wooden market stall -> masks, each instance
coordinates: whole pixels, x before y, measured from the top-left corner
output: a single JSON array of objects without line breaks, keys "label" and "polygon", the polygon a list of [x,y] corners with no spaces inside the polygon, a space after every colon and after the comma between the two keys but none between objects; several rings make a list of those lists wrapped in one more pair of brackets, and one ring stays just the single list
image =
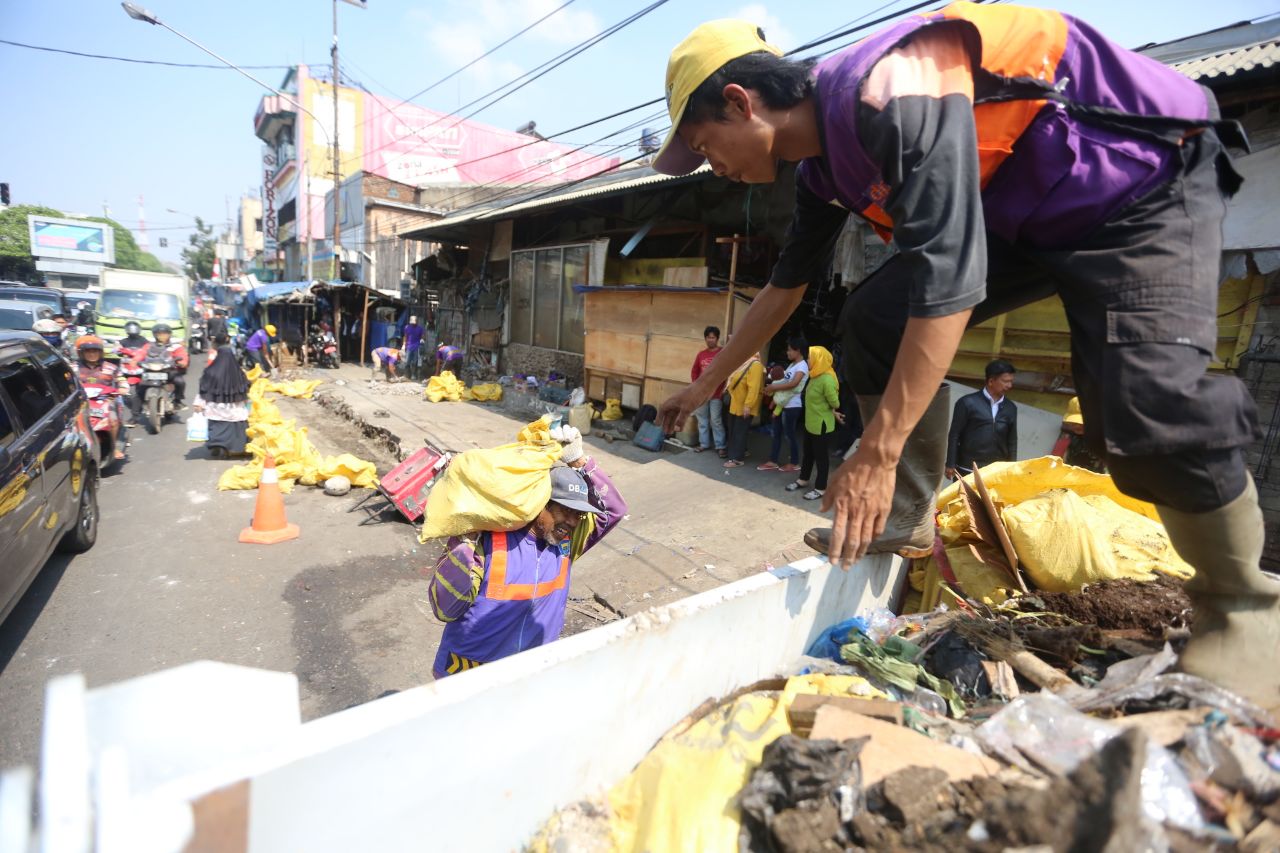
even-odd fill
[{"label": "wooden market stall", "polygon": [[720,327],[724,336],[730,333],[750,305],[750,298],[741,292],[731,293],[728,288],[649,286],[605,286],[584,288],[585,359],[584,364],[586,391],[591,400],[619,399],[624,407],[635,409],[645,404],[657,405],[689,383],[690,370],[697,352],[704,348],[703,329],[710,324]]}]

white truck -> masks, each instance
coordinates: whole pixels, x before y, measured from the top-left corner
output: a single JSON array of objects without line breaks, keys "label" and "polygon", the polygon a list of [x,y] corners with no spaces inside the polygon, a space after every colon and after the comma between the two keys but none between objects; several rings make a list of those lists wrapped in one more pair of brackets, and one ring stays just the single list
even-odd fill
[{"label": "white truck", "polygon": [[189,335],[191,300],[189,281],[182,275],[113,269],[106,269],[101,273],[100,282],[101,292],[98,299],[96,333],[112,346],[126,335],[124,328],[129,321],[137,321],[145,334],[157,323],[166,323],[172,328],[172,340],[185,343]]}]

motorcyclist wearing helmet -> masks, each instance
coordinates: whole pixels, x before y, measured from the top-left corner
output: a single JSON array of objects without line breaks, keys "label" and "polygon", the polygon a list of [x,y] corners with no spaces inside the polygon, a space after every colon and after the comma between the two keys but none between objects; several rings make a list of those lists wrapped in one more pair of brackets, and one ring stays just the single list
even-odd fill
[{"label": "motorcyclist wearing helmet", "polygon": [[124,360],[126,369],[133,375],[128,379],[131,391],[128,398],[128,405],[135,423],[140,419],[142,410],[142,400],[139,394],[141,369],[138,364],[150,344],[149,340],[141,334],[141,327],[138,322],[131,320],[124,325],[126,336],[119,341],[117,351]]},{"label": "motorcyclist wearing helmet", "polygon": [[119,341],[119,346],[123,348],[132,349],[143,349],[151,342],[141,334],[141,327],[139,323],[135,321],[129,321],[125,325],[126,336]]},{"label": "motorcyclist wearing helmet", "polygon": [[173,378],[176,407],[180,410],[185,408],[185,373],[189,365],[189,357],[184,345],[171,340],[172,331],[170,326],[164,323],[156,323],[151,330],[154,341],[148,347],[144,357],[171,358],[174,362],[176,368]]},{"label": "motorcyclist wearing helmet", "polygon": [[64,334],[62,326],[52,319],[43,318],[36,321],[31,329],[38,334],[58,352],[63,354]]},{"label": "motorcyclist wearing helmet", "polygon": [[83,385],[95,385],[115,390],[117,395],[113,402],[117,410],[117,418],[112,437],[113,456],[117,460],[124,459],[122,435],[122,425],[124,421],[124,408],[121,395],[128,394],[129,385],[117,365],[104,359],[104,342],[95,335],[86,335],[79,338],[76,343],[76,350],[79,363],[78,370],[80,380]]}]

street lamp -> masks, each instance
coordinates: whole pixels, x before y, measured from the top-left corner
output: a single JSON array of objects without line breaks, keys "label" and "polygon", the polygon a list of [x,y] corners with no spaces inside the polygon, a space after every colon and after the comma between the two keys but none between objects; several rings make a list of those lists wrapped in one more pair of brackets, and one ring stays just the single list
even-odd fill
[{"label": "street lamp", "polygon": [[[333,143],[319,118],[290,95],[275,88],[183,33],[163,22],[152,12],[132,2],[121,2],[122,6],[127,15],[132,19],[164,28],[268,91],[278,96],[298,110],[314,120],[314,125],[325,138],[326,147],[332,147]],[[307,198],[308,278],[312,278],[311,269],[313,250],[311,245],[310,188],[310,169],[309,164],[306,173],[307,187],[306,192]],[[335,209],[338,202],[338,181],[334,180],[334,195]],[[335,228],[335,248],[337,244],[338,235]]]}]

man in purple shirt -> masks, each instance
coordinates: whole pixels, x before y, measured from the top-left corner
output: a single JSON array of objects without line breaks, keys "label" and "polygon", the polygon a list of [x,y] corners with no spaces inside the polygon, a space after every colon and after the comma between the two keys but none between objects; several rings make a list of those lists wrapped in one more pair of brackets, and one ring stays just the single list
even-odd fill
[{"label": "man in purple shirt", "polygon": [[404,344],[406,373],[410,379],[421,379],[421,346],[424,335],[424,328],[419,324],[417,316],[411,316],[404,329]]},{"label": "man in purple shirt", "polygon": [[608,476],[583,452],[581,435],[569,427],[561,462],[550,470],[551,500],[529,525],[512,531],[479,533],[473,537],[451,537],[430,581],[429,598],[435,616],[446,625],[432,671],[438,679],[556,640],[563,626],[573,562],[607,535],[627,513],[627,505]]},{"label": "man in purple shirt", "polygon": [[1218,342],[1217,301],[1226,201],[1242,184],[1225,146],[1245,143],[1238,123],[1221,121],[1213,94],[1169,67],[1116,45],[1081,19],[1047,9],[961,2],[900,19],[816,64],[787,60],[751,22],[724,20],[703,24],[673,50],[664,81],[672,130],[652,166],[662,174],[688,174],[706,161],[718,176],[749,183],[771,183],[781,161],[796,162],[794,217],[768,284],[755,298],[726,349],[695,382],[663,404],[658,421],[670,433],[709,396],[734,366],[767,343],[824,277],[837,239],[852,213],[869,223],[899,253],[850,291],[839,319],[845,384],[855,392],[866,426],[859,445],[834,475],[822,501],[834,525],[810,531],[805,540],[842,566],[869,552],[927,553],[935,541],[934,500],[946,464],[948,394],[940,388],[967,328],[1049,296],[1060,298],[1070,327],[1073,375],[1089,446],[1102,455],[1120,492],[1154,504],[1176,550],[1197,572],[1187,586],[1197,618],[1179,665],[1267,706],[1280,706],[1280,585],[1260,570],[1265,526],[1244,452],[1259,432],[1254,402],[1238,377],[1207,372]]}]

